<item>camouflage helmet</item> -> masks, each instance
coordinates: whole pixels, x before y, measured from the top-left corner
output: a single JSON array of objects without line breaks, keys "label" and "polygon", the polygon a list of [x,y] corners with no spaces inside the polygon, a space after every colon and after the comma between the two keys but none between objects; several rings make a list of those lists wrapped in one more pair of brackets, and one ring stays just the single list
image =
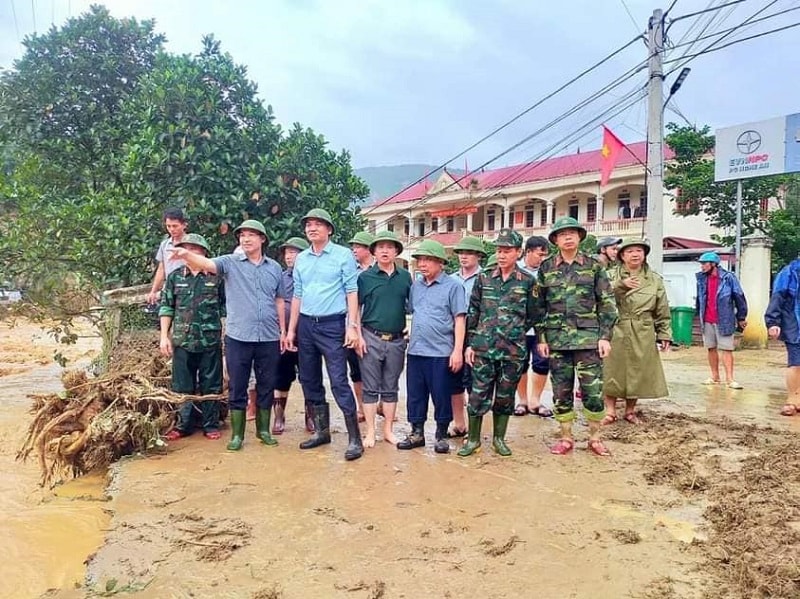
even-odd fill
[{"label": "camouflage helmet", "polygon": [[293,248],[302,251],[309,248],[309,243],[304,239],[300,237],[292,237],[278,247],[281,251],[287,248]]},{"label": "camouflage helmet", "polygon": [[603,248],[613,246],[620,245],[623,241],[623,239],[619,237],[604,237],[597,241],[596,248],[597,246],[598,251]]},{"label": "camouflage helmet", "polygon": [[447,261],[447,255],[444,247],[440,242],[430,239],[426,239],[420,242],[418,249],[411,253],[414,259],[421,257],[429,257],[436,258],[445,264]]},{"label": "camouflage helmet", "polygon": [[623,253],[625,249],[632,247],[640,247],[644,249],[645,258],[650,252],[650,245],[648,241],[644,239],[630,239],[621,243],[618,249],[617,260],[621,262]]},{"label": "camouflage helmet", "polygon": [[306,221],[309,219],[316,219],[324,222],[330,226],[332,235],[335,231],[335,227],[330,213],[326,210],[319,208],[310,209],[306,215],[301,218],[301,226],[305,227]]},{"label": "camouflage helmet", "polygon": [[370,252],[374,254],[376,246],[379,242],[386,241],[392,242],[396,245],[398,254],[402,253],[403,249],[403,245],[393,231],[384,230],[377,233],[369,247]]},{"label": "camouflage helmet", "polygon": [[475,252],[486,256],[486,251],[480,238],[472,236],[465,236],[454,246],[453,250],[456,254],[465,251]]},{"label": "camouflage helmet", "polygon": [[256,220],[250,219],[243,222],[233,230],[237,240],[242,230],[247,229],[255,231],[259,233],[265,237],[267,237],[266,231],[262,223]]},{"label": "camouflage helmet", "polygon": [[207,256],[210,254],[210,248],[207,242],[203,236],[199,234],[195,233],[190,233],[183,236],[175,245],[175,246],[179,247],[185,245],[195,245],[200,247],[204,249]]},{"label": "camouflage helmet", "polygon": [[486,263],[486,268],[492,268],[497,266],[497,257],[495,253],[494,253],[489,256],[489,257]]},{"label": "camouflage helmet", "polygon": [[523,244],[523,238],[518,232],[508,228],[502,228],[494,244],[498,247],[508,247],[521,248]]},{"label": "camouflage helmet", "polygon": [[578,231],[581,242],[586,238],[587,232],[585,228],[581,226],[577,220],[571,217],[563,217],[556,220],[548,236],[549,241],[554,244],[556,239],[557,233],[564,230],[572,229]]},{"label": "camouflage helmet", "polygon": [[355,244],[367,247],[370,247],[374,239],[373,235],[366,231],[360,231],[355,234],[347,243],[351,245]]}]

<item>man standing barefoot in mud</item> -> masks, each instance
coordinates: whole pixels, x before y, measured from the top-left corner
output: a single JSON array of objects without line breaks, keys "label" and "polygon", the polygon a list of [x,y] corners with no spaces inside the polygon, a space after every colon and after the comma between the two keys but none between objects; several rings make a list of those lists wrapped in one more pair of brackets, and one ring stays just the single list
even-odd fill
[{"label": "man standing barefoot in mud", "polygon": [[330,413],[322,377],[322,362],[324,358],[333,395],[343,414],[349,440],[344,456],[346,460],[354,460],[363,456],[363,446],[360,434],[355,399],[347,379],[347,349],[356,347],[360,340],[357,279],[358,271],[351,251],[330,241],[334,231],[333,219],[326,210],[314,208],[300,220],[311,247],[297,255],[294,271],[294,288],[287,344],[289,350],[299,349],[299,378],[306,401],[313,409],[315,432],[313,436],[300,444],[300,449],[311,449],[330,442]]},{"label": "man standing barefoot in mud", "polygon": [[[224,286],[220,277],[206,274],[190,266],[184,266],[170,273],[162,290],[160,309],[161,331],[160,349],[163,355],[172,357],[172,390],[179,393],[205,395],[222,393],[222,319],[225,315],[225,301]],[[218,400],[197,401],[181,404],[178,426],[166,435],[167,440],[175,440],[193,433],[196,411],[200,413],[204,437],[213,440],[220,439],[219,426],[220,414]],[[189,234],[174,245],[195,254],[208,257],[209,247],[204,237],[197,234]]]},{"label": "man standing barefoot in mud", "polygon": [[190,267],[210,273],[221,275],[226,285],[226,310],[227,314],[225,343],[226,361],[229,378],[229,401],[232,435],[227,450],[237,451],[242,448],[244,440],[247,392],[251,369],[255,369],[257,398],[256,431],[262,443],[269,446],[278,444],[269,430],[279,356],[285,345],[284,292],[281,269],[278,263],[264,255],[263,250],[268,241],[264,225],[256,220],[245,220],[234,232],[245,254],[239,255],[231,254],[209,259],[179,247],[174,252],[175,256],[184,260]]},{"label": "man standing barefoot in mud", "polygon": [[501,456],[510,456],[512,452],[506,444],[505,437],[509,419],[513,412],[517,385],[527,362],[526,332],[533,324],[533,276],[517,266],[522,246],[522,237],[511,229],[501,229],[496,241],[497,268],[479,274],[472,291],[467,318],[467,347],[464,357],[473,370],[473,388],[469,397],[468,413],[469,419],[468,440],[458,452],[459,456],[466,457],[478,450],[481,444],[481,426],[483,417],[491,408],[493,412],[493,450]]},{"label": "man standing barefoot in mud", "polygon": [[407,305],[412,282],[409,272],[395,265],[395,260],[404,248],[393,232],[383,231],[376,236],[369,248],[377,262],[359,275],[358,282],[358,297],[362,312],[361,321],[362,335],[359,350],[362,376],[364,382],[363,395],[366,424],[365,447],[375,446],[375,420],[379,400],[383,405],[384,427],[383,440],[396,446],[397,440],[392,431],[392,427],[397,408],[399,381],[405,362],[406,341],[405,336]]},{"label": "man standing barefoot in mud", "polygon": [[590,436],[588,447],[595,455],[606,456],[611,454],[600,439],[600,424],[605,415],[602,387],[602,359],[609,355],[611,334],[617,319],[617,309],[606,271],[598,261],[579,251],[579,244],[586,236],[586,230],[572,217],[563,217],[555,222],[548,239],[558,247],[559,252],[542,262],[538,272],[534,289],[536,332],[541,356],[549,358],[555,406],[555,418],[561,425],[560,439],[550,450],[552,454],[563,455],[571,452],[574,447],[572,424],[575,418],[573,407],[574,380],[577,375],[582,393],[585,416],[589,424]]},{"label": "man standing barefoot in mud", "polygon": [[794,416],[800,413],[800,258],[793,261],[779,272],[775,279],[769,304],[765,314],[765,320],[769,336],[774,339],[780,339],[784,341],[787,351],[787,369],[785,378],[787,391],[787,400],[780,413],[785,416]]}]

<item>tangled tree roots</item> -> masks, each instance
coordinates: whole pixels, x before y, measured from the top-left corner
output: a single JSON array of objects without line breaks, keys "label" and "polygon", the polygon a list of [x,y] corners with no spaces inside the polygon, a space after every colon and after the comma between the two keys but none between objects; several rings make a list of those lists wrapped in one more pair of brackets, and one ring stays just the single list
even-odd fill
[{"label": "tangled tree roots", "polygon": [[[56,394],[32,395],[33,403],[31,410],[33,417],[24,443],[16,458],[25,461],[33,452],[37,455],[42,475],[41,484],[52,486],[68,476],[75,476],[106,467],[123,456],[146,451],[163,445],[160,436],[174,426],[179,404],[200,398],[196,396],[173,393],[167,387],[170,381],[170,367],[166,359],[159,355],[157,338],[151,330],[121,340],[113,351],[107,373],[92,379],[82,370],[66,371],[61,378],[66,392],[63,397]],[[206,395],[202,399],[221,400],[224,395]]]}]

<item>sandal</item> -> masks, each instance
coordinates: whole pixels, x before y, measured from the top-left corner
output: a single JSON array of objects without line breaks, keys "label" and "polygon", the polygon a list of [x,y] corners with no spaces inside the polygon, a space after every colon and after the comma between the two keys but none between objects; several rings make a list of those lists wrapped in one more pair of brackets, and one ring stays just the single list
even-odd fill
[{"label": "sandal", "polygon": [[526,415],[530,412],[527,406],[522,404],[518,404],[515,408],[513,412],[514,416],[524,416]]},{"label": "sandal", "polygon": [[462,438],[466,436],[468,432],[467,429],[459,429],[454,427],[453,429],[447,431],[447,438]]},{"label": "sandal", "polygon": [[588,449],[594,453],[594,454],[602,457],[606,457],[612,454],[599,438],[593,440],[589,440],[587,445]]},{"label": "sandal", "polygon": [[574,446],[574,441],[570,439],[559,439],[550,449],[550,453],[556,455],[565,455],[573,450]]},{"label": "sandal", "polygon": [[636,425],[641,424],[641,420],[639,419],[635,413],[626,413],[624,416],[624,420],[631,424]]},{"label": "sandal", "polygon": [[607,426],[617,422],[618,418],[616,414],[613,414],[607,413],[605,417],[600,421],[601,426]]},{"label": "sandal", "polygon": [[175,441],[188,435],[176,428],[170,431],[164,436],[165,440],[170,441]]},{"label": "sandal", "polygon": [[205,438],[206,438],[210,440],[217,440],[221,438],[221,435],[219,431],[213,430],[211,431],[206,431],[203,433]]},{"label": "sandal", "polygon": [[546,407],[540,405],[533,408],[528,408],[529,413],[536,416],[543,418],[549,418],[553,417],[553,411]]},{"label": "sandal", "polygon": [[717,385],[721,383],[721,381],[710,377],[709,376],[702,384],[706,386],[710,386]]},{"label": "sandal", "polygon": [[779,413],[783,416],[794,416],[800,413],[800,406],[790,403],[786,403],[782,408]]}]

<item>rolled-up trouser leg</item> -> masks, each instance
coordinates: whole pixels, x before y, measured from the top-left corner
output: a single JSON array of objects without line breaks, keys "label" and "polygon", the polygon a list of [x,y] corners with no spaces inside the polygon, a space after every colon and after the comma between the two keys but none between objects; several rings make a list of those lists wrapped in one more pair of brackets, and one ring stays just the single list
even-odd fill
[{"label": "rolled-up trouser leg", "polygon": [[576,418],[573,408],[574,378],[575,374],[574,351],[570,350],[563,350],[555,351],[551,350],[549,358],[550,373],[553,391],[554,407],[554,418],[560,422],[571,422]]}]

